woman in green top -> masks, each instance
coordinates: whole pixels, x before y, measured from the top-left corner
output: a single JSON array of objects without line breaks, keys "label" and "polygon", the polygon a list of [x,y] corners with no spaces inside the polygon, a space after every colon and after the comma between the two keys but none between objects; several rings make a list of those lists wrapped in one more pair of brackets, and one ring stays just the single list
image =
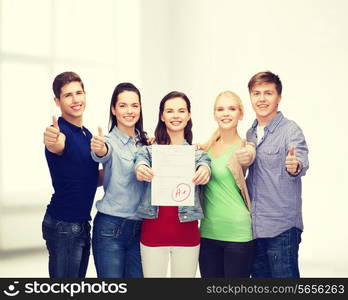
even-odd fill
[{"label": "woman in green top", "polygon": [[205,217],[200,224],[201,244],[199,261],[201,276],[205,278],[210,277],[249,277],[254,257],[254,245],[252,237],[252,232],[250,208],[250,200],[246,186],[244,176],[245,169],[255,160],[255,146],[242,140],[237,131],[238,122],[243,118],[243,106],[239,96],[229,90],[219,94],[214,104],[214,117],[219,127],[209,141],[202,147],[208,154],[211,159],[211,179],[204,189],[204,213]]}]

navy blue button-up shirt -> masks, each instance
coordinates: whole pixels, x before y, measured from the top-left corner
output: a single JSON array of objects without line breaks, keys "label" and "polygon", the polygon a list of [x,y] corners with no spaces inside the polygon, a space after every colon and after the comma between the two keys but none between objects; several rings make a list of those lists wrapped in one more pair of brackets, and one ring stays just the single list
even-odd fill
[{"label": "navy blue button-up shirt", "polygon": [[[304,135],[298,125],[293,121],[286,119],[280,111],[276,116],[264,129],[264,136],[257,144],[257,127],[258,123],[256,119],[247,133],[247,140],[257,145],[256,150],[256,158],[253,164],[249,168],[249,173],[247,179],[247,184],[252,203],[252,211],[253,233],[254,238],[259,238],[274,237],[291,228],[296,227],[303,231],[302,208],[302,201],[301,194],[302,190],[301,177],[304,176],[309,166],[308,159],[308,150]],[[292,176],[286,171],[285,164],[285,160],[289,151],[290,145],[294,146],[296,155],[303,167],[300,173],[296,176]]]}]

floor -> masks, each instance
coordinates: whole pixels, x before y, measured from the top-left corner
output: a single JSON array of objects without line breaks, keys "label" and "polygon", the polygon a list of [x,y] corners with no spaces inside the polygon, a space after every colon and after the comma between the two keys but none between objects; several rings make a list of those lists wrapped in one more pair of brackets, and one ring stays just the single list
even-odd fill
[{"label": "floor", "polygon": [[[17,278],[26,277],[33,278],[48,277],[47,263],[48,257],[45,249],[40,249],[35,251],[21,252],[16,254],[4,255],[0,255],[0,278]],[[331,261],[316,261],[300,261],[301,277],[318,277],[322,278],[339,277],[348,278],[348,270],[347,263],[340,263]],[[96,273],[93,261],[93,257],[91,254],[87,275],[88,278],[96,278]],[[197,272],[197,277],[200,277],[198,270]]]}]

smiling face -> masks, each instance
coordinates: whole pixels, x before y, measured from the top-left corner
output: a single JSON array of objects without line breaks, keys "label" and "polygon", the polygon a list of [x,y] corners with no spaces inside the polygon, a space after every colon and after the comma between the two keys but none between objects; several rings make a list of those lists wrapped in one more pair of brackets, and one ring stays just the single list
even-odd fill
[{"label": "smiling face", "polygon": [[82,117],[85,109],[86,104],[85,93],[82,86],[80,82],[74,81],[64,85],[61,89],[60,97],[54,99],[56,103],[60,108],[62,113],[62,117],[69,122],[79,126],[82,121]]},{"label": "smiling face", "polygon": [[135,127],[136,122],[140,119],[140,110],[141,108],[138,94],[132,91],[124,91],[117,95],[117,100],[116,104],[112,108],[112,114],[116,117],[117,121],[117,127],[122,131]]},{"label": "smiling face", "polygon": [[281,95],[279,95],[276,89],[276,85],[273,83],[263,83],[253,86],[250,92],[250,97],[253,108],[256,114],[256,117],[260,125],[267,125],[276,115],[278,110],[278,106],[281,100]]},{"label": "smiling face", "polygon": [[179,97],[175,97],[177,98],[172,98],[166,101],[164,105],[164,109],[161,118],[161,120],[165,123],[168,133],[175,132],[180,132],[180,131],[184,132],[185,126],[186,128],[187,123],[190,119],[190,114],[187,107],[186,101]]},{"label": "smiling face", "polygon": [[240,99],[234,98],[232,94],[221,94],[217,99],[215,103],[214,112],[214,117],[217,122],[220,129],[225,130],[229,130],[237,127],[238,123],[243,117],[243,113],[241,105]]}]

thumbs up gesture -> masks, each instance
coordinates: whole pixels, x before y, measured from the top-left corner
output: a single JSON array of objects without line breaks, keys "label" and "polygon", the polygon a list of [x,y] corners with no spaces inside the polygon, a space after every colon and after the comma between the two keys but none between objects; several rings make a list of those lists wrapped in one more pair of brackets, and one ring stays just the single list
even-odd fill
[{"label": "thumbs up gesture", "polygon": [[103,134],[102,129],[101,127],[98,127],[98,135],[94,135],[91,140],[91,150],[98,156],[102,157],[106,155],[108,150],[105,143]]},{"label": "thumbs up gesture", "polygon": [[295,151],[295,149],[293,145],[290,145],[289,151],[287,157],[286,155],[285,163],[286,169],[290,174],[294,175],[298,172],[298,168],[300,164],[300,162],[296,156]]},{"label": "thumbs up gesture", "polygon": [[63,152],[65,145],[65,139],[66,139],[65,135],[61,132],[60,131],[58,124],[57,118],[54,116],[52,117],[53,125],[48,127],[47,127],[44,133],[44,143],[46,147],[49,151],[53,153],[60,154]]},{"label": "thumbs up gesture", "polygon": [[247,140],[243,139],[240,148],[235,151],[235,153],[238,163],[242,166],[249,166],[252,160],[252,154],[246,147],[246,141]]}]

